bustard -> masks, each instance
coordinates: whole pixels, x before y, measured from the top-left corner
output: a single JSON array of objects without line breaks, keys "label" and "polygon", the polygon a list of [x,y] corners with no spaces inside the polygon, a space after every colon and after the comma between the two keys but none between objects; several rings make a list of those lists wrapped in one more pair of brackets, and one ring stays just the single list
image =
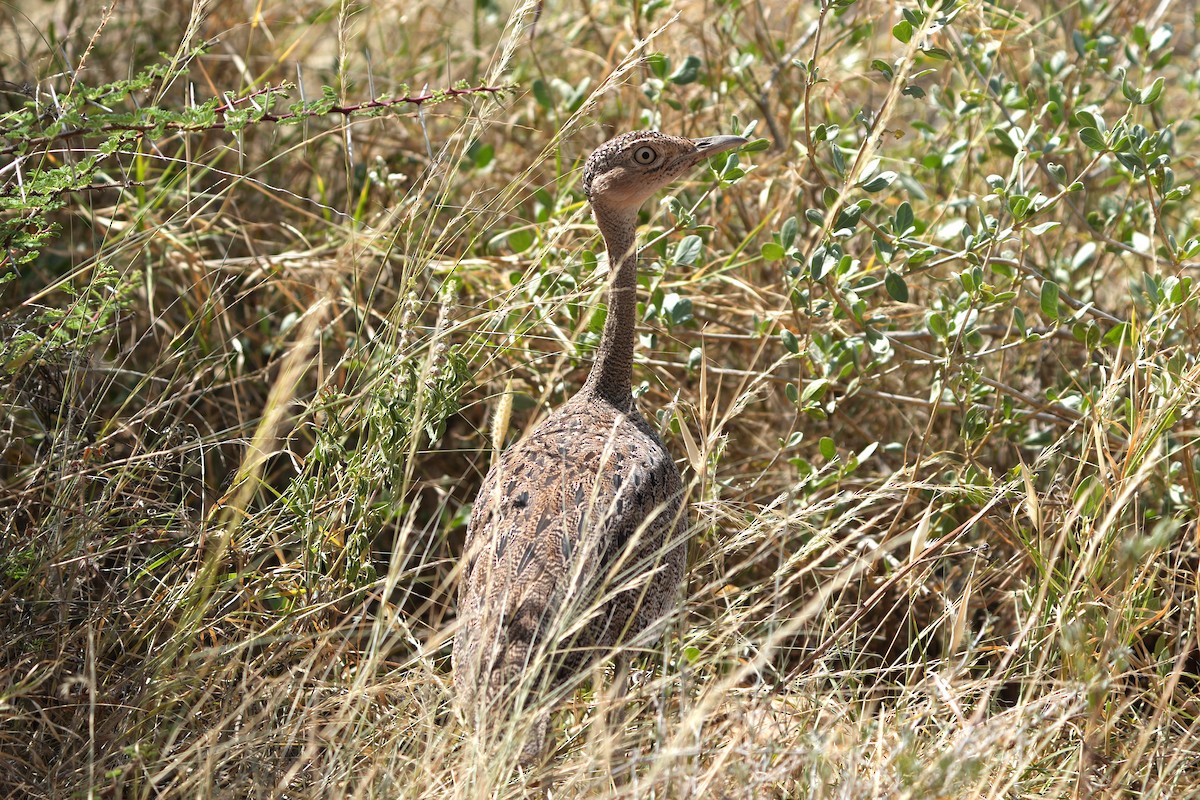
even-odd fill
[{"label": "bustard", "polygon": [[503,453],[483,481],[468,527],[457,609],[461,622],[453,644],[454,681],[459,707],[468,721],[481,728],[496,727],[521,709],[537,713],[519,760],[526,767],[544,756],[549,717],[543,695],[570,684],[570,678],[620,644],[642,643],[660,634],[655,625],[676,600],[685,560],[683,486],[677,467],[655,429],[638,413],[631,394],[636,312],[636,233],[638,209],[648,198],[707,158],[747,142],[737,135],[690,139],[653,132],[632,132],[615,137],[590,154],[584,170],[584,188],[607,249],[611,275],[606,319],[593,366],[583,388],[521,441]]}]

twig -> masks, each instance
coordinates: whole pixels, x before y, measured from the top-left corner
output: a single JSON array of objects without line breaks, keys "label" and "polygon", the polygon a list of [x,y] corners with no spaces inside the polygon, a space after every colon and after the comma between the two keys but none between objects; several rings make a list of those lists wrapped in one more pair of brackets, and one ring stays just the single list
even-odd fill
[{"label": "twig", "polygon": [[[83,135],[93,135],[126,131],[140,135],[156,130],[195,132],[226,129],[230,127],[228,120],[218,119],[214,121],[192,122],[171,121],[136,124],[107,123],[94,129],[77,127],[48,136],[30,138],[0,149],[0,155],[10,155],[20,150],[26,151],[43,147],[57,141]],[[389,99],[374,99],[356,104],[332,106],[322,113],[348,116],[369,111],[390,109],[403,105],[414,105],[418,107],[427,102],[439,102],[446,99],[483,94],[496,95],[511,91],[516,87],[506,86],[480,86],[460,89],[454,88]],[[232,99],[214,109],[218,117],[236,109],[238,104],[249,102],[255,97],[287,91],[287,84],[259,90],[238,98]],[[309,109],[300,109],[280,114],[265,112],[250,119],[246,123],[269,122],[278,123],[302,119],[316,115]]]}]

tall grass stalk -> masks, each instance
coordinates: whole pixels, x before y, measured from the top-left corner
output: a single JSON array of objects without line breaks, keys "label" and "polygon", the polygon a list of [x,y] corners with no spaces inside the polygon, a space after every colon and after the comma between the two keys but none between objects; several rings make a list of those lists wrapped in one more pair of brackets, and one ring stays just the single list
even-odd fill
[{"label": "tall grass stalk", "polygon": [[[1190,797],[1200,792],[1197,704],[1197,289],[1197,19],[1180,3],[880,4],[865,0],[674,3],[200,3],[181,21],[140,5],[68,1],[15,4],[0,22],[0,737],[0,797],[792,797],[839,798]],[[554,711],[555,756],[529,775],[512,768],[534,714],[515,719],[499,745],[479,741],[452,711],[449,651],[463,534],[473,496],[492,458],[577,389],[602,327],[607,267],[579,185],[578,165],[609,134],[647,126],[682,134],[767,136],[645,211],[636,392],[690,480],[689,573],[666,638],[638,646],[629,682],[603,667],[542,705]]]}]

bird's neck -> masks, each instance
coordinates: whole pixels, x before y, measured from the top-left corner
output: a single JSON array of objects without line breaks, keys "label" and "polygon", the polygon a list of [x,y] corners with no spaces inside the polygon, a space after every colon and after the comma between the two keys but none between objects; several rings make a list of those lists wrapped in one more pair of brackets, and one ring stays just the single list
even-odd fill
[{"label": "bird's neck", "polygon": [[631,384],[634,346],[635,342],[637,269],[636,232],[636,211],[618,218],[602,218],[602,214],[597,214],[598,223],[607,247],[610,270],[607,316],[593,366],[584,387],[584,391],[594,393],[618,408],[626,411],[632,408]]}]

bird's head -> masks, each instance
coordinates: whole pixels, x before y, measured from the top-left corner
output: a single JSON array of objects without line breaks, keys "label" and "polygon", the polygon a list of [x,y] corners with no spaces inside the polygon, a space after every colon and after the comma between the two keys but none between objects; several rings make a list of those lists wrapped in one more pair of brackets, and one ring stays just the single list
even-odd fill
[{"label": "bird's head", "polygon": [[601,145],[587,160],[584,170],[584,192],[595,210],[631,214],[652,195],[689,171],[704,159],[747,143],[746,139],[736,136],[718,136],[695,139],[671,136],[655,131],[640,131],[622,134]]}]

